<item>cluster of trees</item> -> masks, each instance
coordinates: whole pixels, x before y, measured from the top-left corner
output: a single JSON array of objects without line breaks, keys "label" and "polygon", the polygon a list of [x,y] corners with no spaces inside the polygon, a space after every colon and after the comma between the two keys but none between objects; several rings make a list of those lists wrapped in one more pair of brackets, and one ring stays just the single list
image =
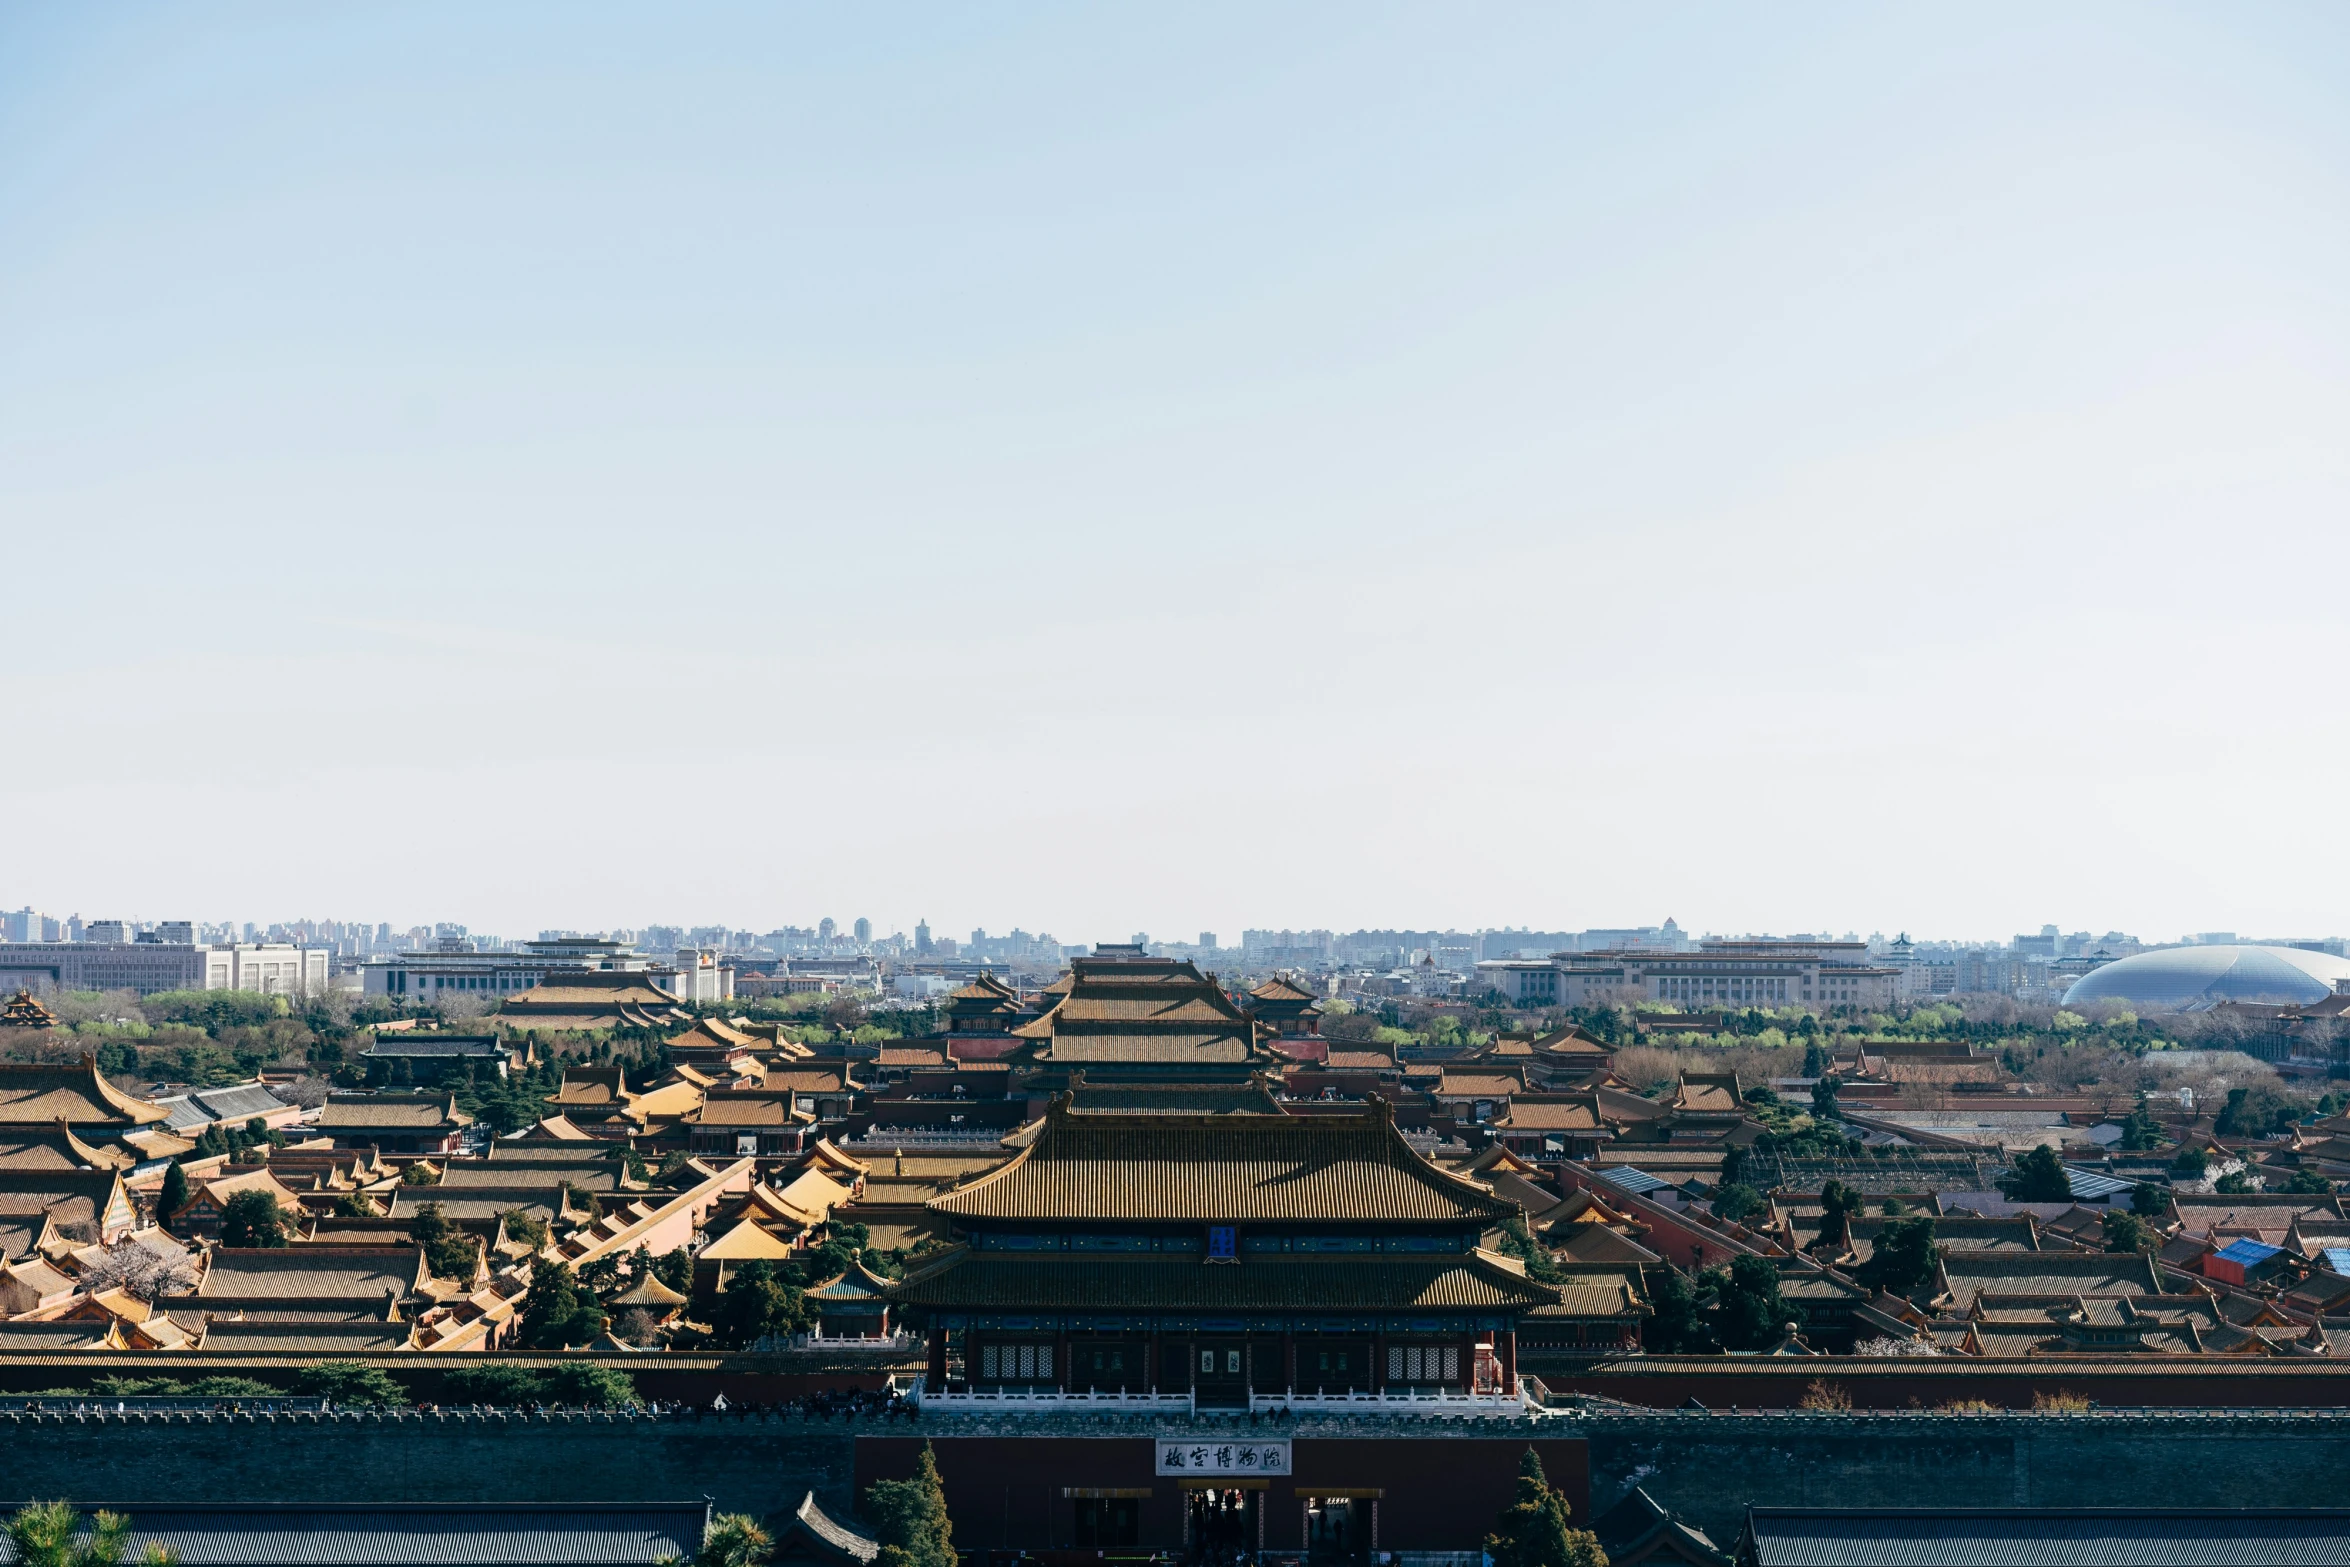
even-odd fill
[{"label": "cluster of trees", "polygon": [[1742,1254],[1727,1267],[1706,1268],[1694,1281],[1677,1269],[1660,1272],[1653,1293],[1654,1314],[1644,1329],[1644,1340],[1652,1351],[1669,1354],[1713,1353],[1722,1350],[1760,1350],[1775,1346],[1798,1315],[1781,1297],[1779,1270],[1769,1258]]},{"label": "cluster of trees", "polygon": [[234,1194],[222,1210],[220,1239],[223,1247],[276,1248],[289,1246],[287,1218],[273,1194],[260,1190],[248,1190]]},{"label": "cluster of trees", "polygon": [[363,1003],[343,992],[296,998],[250,991],[202,990],[161,992],[141,997],[129,991],[59,993],[46,1000],[75,1044],[93,1051],[107,1074],[163,1077],[205,1087],[252,1079],[263,1067],[301,1063],[323,1072],[343,1063],[356,1043],[360,1025],[396,1015],[388,1006]]},{"label": "cluster of trees", "polygon": [[506,1406],[549,1405],[608,1407],[641,1403],[631,1376],[615,1367],[587,1360],[569,1361],[545,1370],[500,1361],[463,1357],[468,1363],[421,1372],[405,1380],[374,1366],[351,1362],[323,1362],[306,1366],[284,1387],[241,1376],[211,1376],[185,1380],[168,1377],[99,1376],[87,1387],[54,1387],[33,1395],[44,1398],[159,1397],[255,1399],[291,1396],[326,1399],[348,1406],[401,1406],[418,1402],[417,1389],[434,1393],[441,1402]]},{"label": "cluster of trees", "polygon": [[[1494,1026],[1508,1026],[1508,1014],[1503,1014],[1493,1023],[1483,1015],[1469,1024],[1453,1013],[1430,1013],[1413,1019],[1392,1003],[1373,1010],[1352,1009],[1345,1003],[1327,1003],[1321,1033],[1336,1044],[1361,1047],[1463,1049],[1489,1038]],[[1474,1025],[1486,1021],[1485,1029]]]},{"label": "cluster of trees", "polygon": [[[104,1509],[86,1520],[70,1502],[58,1500],[24,1505],[10,1519],[6,1528],[17,1567],[120,1567],[126,1557],[132,1519]],[[139,1558],[142,1567],[176,1567],[179,1557],[171,1549],[150,1543]]]},{"label": "cluster of trees", "polygon": [[483,1249],[477,1238],[465,1234],[446,1218],[443,1206],[435,1201],[420,1204],[410,1227],[411,1236],[424,1250],[428,1265],[437,1277],[456,1280],[470,1280],[474,1275]]},{"label": "cluster of trees", "polygon": [[256,1115],[240,1128],[217,1123],[208,1126],[197,1136],[194,1154],[200,1158],[222,1156],[241,1161],[254,1147],[283,1147],[287,1140],[284,1134],[268,1127],[264,1118]]},{"label": "cluster of trees", "polygon": [[864,1225],[835,1225],[821,1241],[796,1258],[778,1262],[755,1259],[733,1272],[719,1295],[712,1325],[721,1343],[744,1348],[764,1338],[779,1338],[808,1329],[814,1318],[804,1292],[841,1275],[860,1261],[884,1277],[894,1275],[902,1264],[901,1254],[869,1250],[869,1230]]}]

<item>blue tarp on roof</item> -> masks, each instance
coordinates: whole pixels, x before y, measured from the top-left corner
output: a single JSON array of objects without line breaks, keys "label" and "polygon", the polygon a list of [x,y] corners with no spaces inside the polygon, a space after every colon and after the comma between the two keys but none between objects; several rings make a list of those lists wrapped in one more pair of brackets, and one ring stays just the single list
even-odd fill
[{"label": "blue tarp on roof", "polygon": [[2247,1239],[2239,1239],[2220,1249],[2217,1255],[2230,1261],[2246,1267],[2254,1266],[2280,1254],[2282,1248]]},{"label": "blue tarp on roof", "polygon": [[2322,1249],[2321,1258],[2323,1265],[2327,1270],[2340,1275],[2350,1276],[2350,1248],[2329,1247]]},{"label": "blue tarp on roof", "polygon": [[1622,1167],[1599,1172],[1598,1178],[1628,1193],[1642,1195],[1671,1187],[1671,1183],[1635,1168]]}]

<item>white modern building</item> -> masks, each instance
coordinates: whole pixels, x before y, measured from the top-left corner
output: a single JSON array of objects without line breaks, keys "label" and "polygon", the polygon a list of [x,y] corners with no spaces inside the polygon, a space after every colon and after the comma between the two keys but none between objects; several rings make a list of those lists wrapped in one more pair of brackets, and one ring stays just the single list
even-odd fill
[{"label": "white modern building", "polygon": [[363,993],[421,1004],[472,994],[491,1004],[529,989],[555,974],[591,970],[641,972],[649,983],[685,1001],[722,1001],[735,999],[735,968],[712,949],[680,948],[672,965],[638,952],[623,943],[598,938],[564,937],[525,942],[519,949],[478,951],[466,937],[442,938],[432,950],[406,952],[363,965]]},{"label": "white modern building", "polygon": [[1547,961],[1493,960],[1477,964],[1472,991],[1495,990],[1524,1007],[1610,1005],[1663,1002],[1688,1010],[1802,1005],[1824,1010],[1842,1007],[1886,1008],[1895,1002],[1903,975],[1901,968],[1877,964],[1861,941],[1706,941],[1695,952],[1633,951],[1557,954]]},{"label": "white modern building", "polygon": [[[181,924],[135,934],[134,939],[0,944],[0,990],[29,989],[35,992],[131,990],[144,995],[168,990],[237,989],[292,996],[320,992],[328,987],[331,955],[327,950],[280,943],[205,944],[158,939],[163,933],[179,934],[189,928]],[[97,921],[87,928],[92,932],[128,934],[119,922]]]},{"label": "white modern building", "polygon": [[492,1002],[535,986],[552,973],[587,970],[621,970],[646,973],[657,984],[656,961],[620,943],[599,938],[567,937],[526,942],[518,949],[478,951],[467,937],[444,937],[431,950],[407,951],[363,966],[363,993],[422,1003],[468,993]]}]

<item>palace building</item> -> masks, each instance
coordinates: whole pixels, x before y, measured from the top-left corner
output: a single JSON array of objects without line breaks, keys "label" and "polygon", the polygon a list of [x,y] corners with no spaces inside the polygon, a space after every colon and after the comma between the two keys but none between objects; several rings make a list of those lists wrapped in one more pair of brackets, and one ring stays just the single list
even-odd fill
[{"label": "palace building", "polygon": [[1066,1086],[1069,1072],[1082,1070],[1092,1080],[1126,1079],[1165,1082],[1244,1082],[1255,1072],[1282,1064],[1263,1042],[1272,1031],[1234,1004],[1217,984],[1188,961],[1121,955],[1076,959],[1060,993],[1041,1016],[1010,1031],[1023,1045],[1006,1058],[1037,1086]]},{"label": "palace building", "polygon": [[1530,1280],[1516,1261],[1481,1248],[1481,1237],[1520,1211],[1482,1183],[1439,1170],[1402,1141],[1386,1101],[1374,1097],[1357,1112],[1299,1117],[1256,1111],[1251,1095],[1223,1095],[1225,1114],[1100,1100],[1090,1086],[1077,1097],[1056,1096],[1034,1141],[1000,1169],[925,1204],[962,1242],[889,1288],[892,1304],[921,1314],[929,1333],[925,1406],[1001,1394],[1145,1396],[1194,1408],[1250,1408],[1333,1398],[1443,1396],[1515,1400],[1515,1336],[1521,1316],[1560,1300],[1557,1289]]}]

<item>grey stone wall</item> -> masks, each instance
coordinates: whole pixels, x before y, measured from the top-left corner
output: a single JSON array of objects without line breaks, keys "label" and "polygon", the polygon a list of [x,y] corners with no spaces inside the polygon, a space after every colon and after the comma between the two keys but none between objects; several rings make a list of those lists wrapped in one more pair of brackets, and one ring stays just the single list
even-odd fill
[{"label": "grey stone wall", "polygon": [[806,1420],[773,1416],[677,1418],[571,1412],[552,1414],[114,1415],[0,1414],[0,1500],[63,1497],[87,1504],[180,1501],[605,1501],[714,1499],[719,1510],[767,1514],[792,1509],[812,1487],[827,1508],[849,1509],[856,1433],[885,1423]]},{"label": "grey stone wall", "polygon": [[2185,1506],[2292,1507],[2342,1504],[2350,1486],[2350,1414],[2339,1412],[2098,1412],[2077,1414],[1721,1413],[1655,1411],[1631,1415],[1585,1415],[1577,1420],[1589,1445],[1591,1503],[1596,1515],[1638,1485],[1731,1549],[1747,1505],[1836,1506]]}]

